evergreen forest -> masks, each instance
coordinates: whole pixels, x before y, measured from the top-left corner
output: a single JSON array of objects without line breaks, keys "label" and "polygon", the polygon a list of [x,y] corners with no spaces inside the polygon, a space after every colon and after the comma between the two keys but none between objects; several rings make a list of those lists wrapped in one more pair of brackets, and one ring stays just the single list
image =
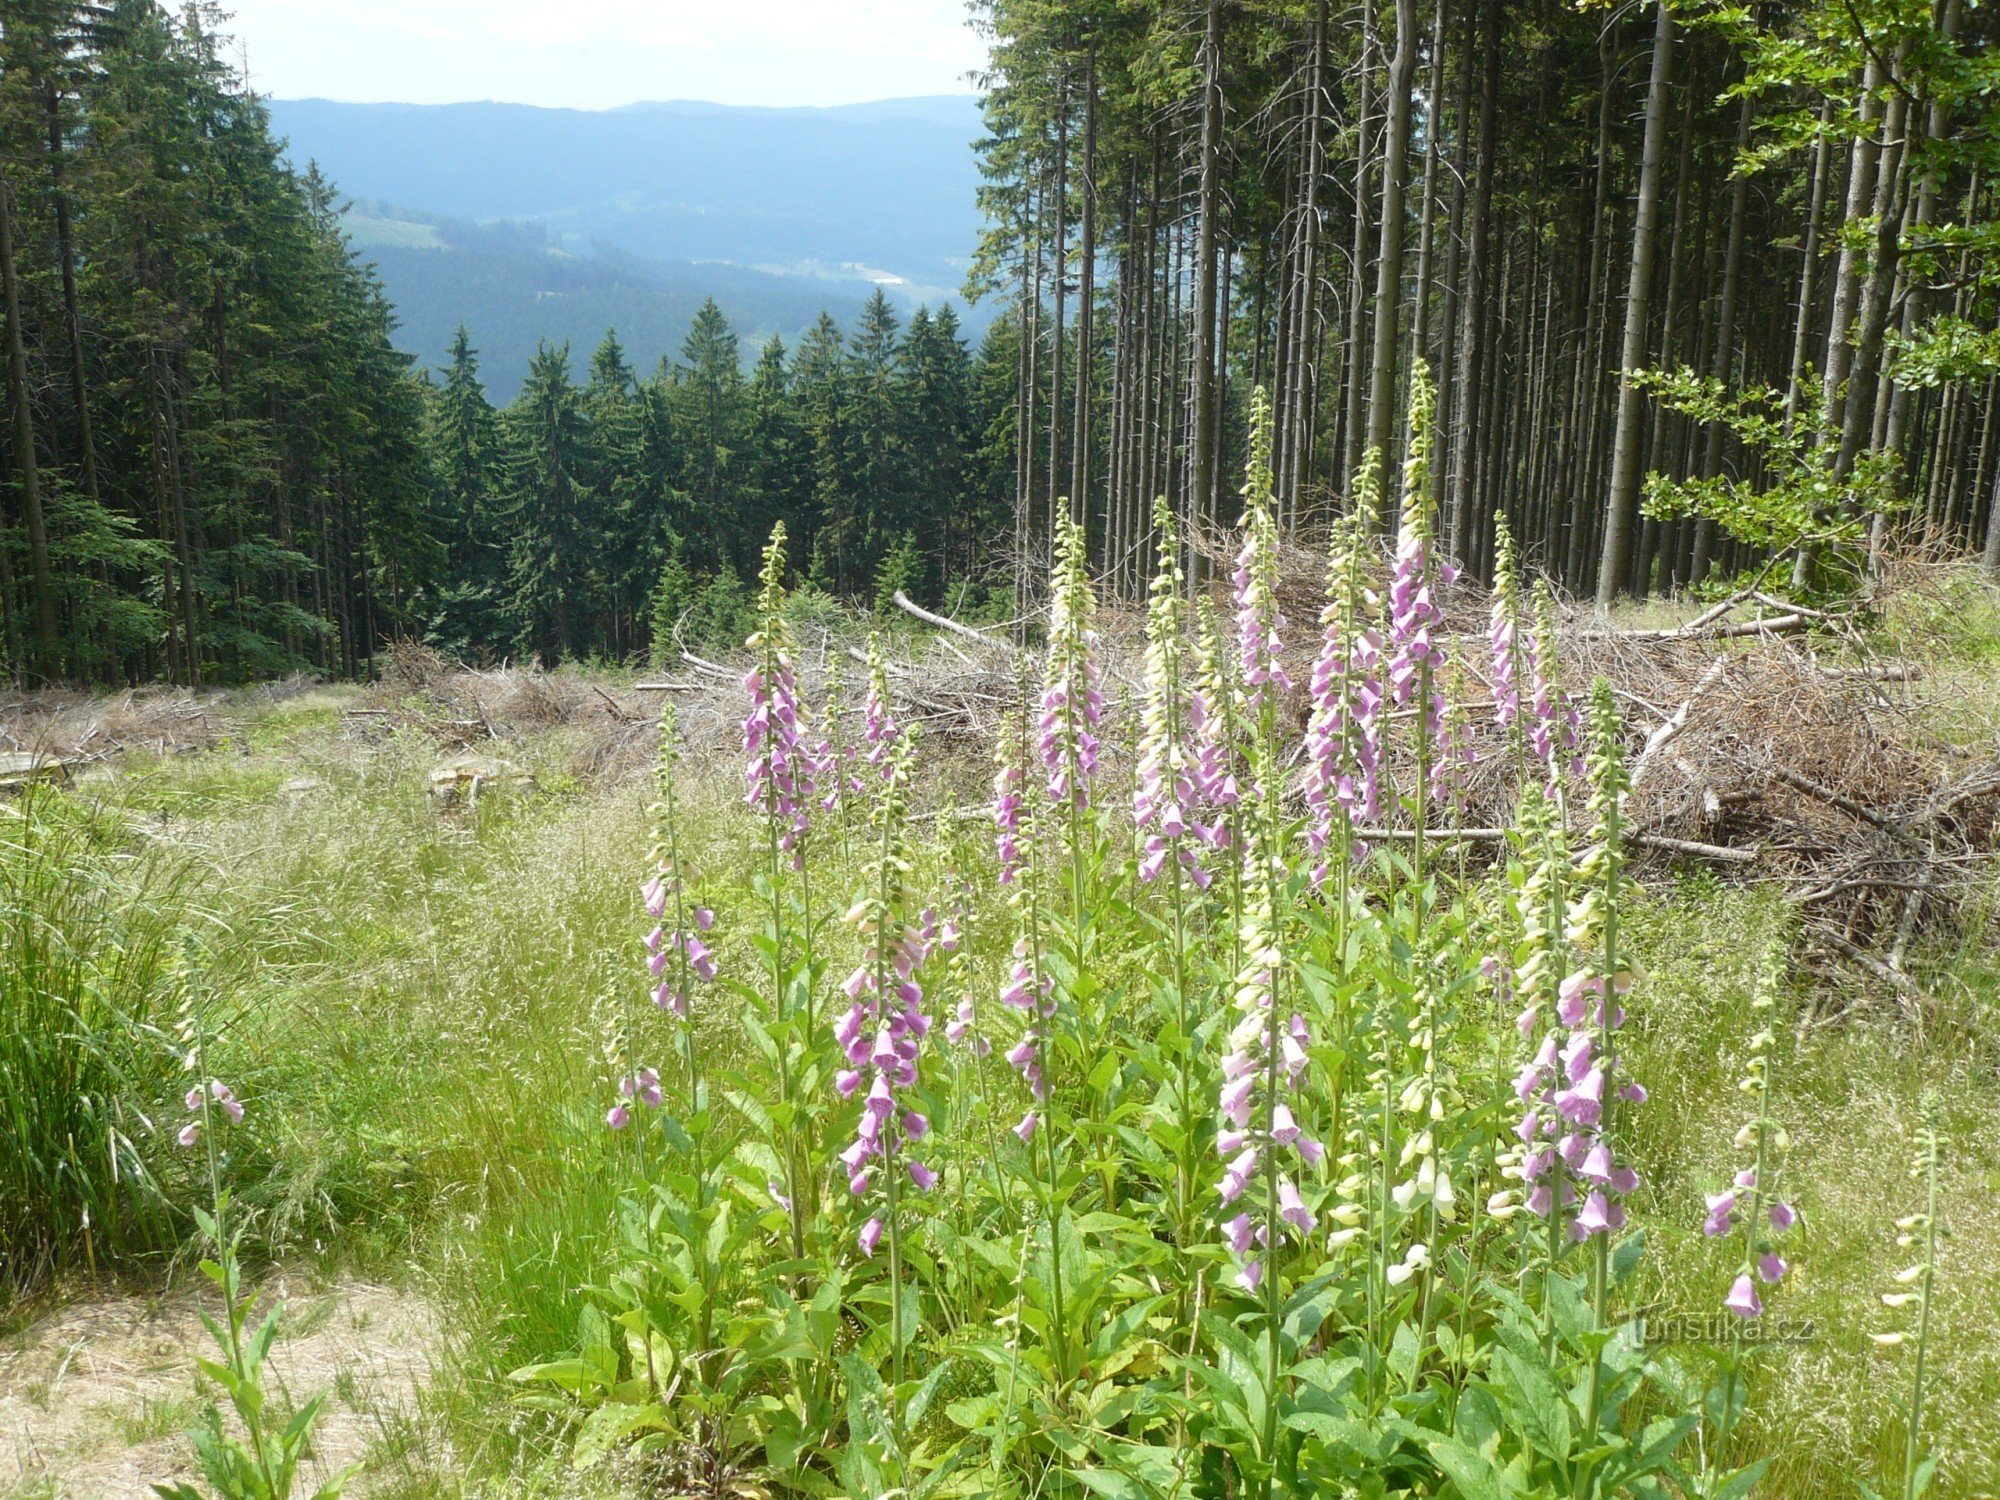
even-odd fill
[{"label": "evergreen forest", "polygon": [[854,322],[747,349],[713,301],[657,370],[635,369],[612,329],[593,350],[543,346],[515,400],[498,410],[481,388],[477,326],[462,330],[443,369],[412,369],[376,277],[342,235],[340,186],[292,164],[235,64],[219,10],[138,0],[14,0],[0,35],[0,268],[4,273],[6,437],[0,445],[0,640],[16,680],[231,682],[288,672],[365,676],[384,642],[419,638],[468,660],[644,659],[682,638],[738,636],[759,541],[782,519],[797,569],[827,595],[869,604],[899,589],[977,620],[1017,613],[1048,549],[1060,501],[1073,495],[1107,590],[1136,600],[1165,494],[1199,577],[1218,529],[1233,523],[1251,390],[1271,397],[1280,528],[1321,534],[1367,470],[1397,470],[1413,370],[1435,375],[1439,438],[1431,481],[1447,551],[1476,578],[1490,576],[1503,517],[1532,569],[1585,599],[1713,589],[1749,569],[1829,592],[1855,588],[1887,547],[1940,546],[1999,558],[1991,16],[1964,1],[1613,7],[1486,0],[1369,4],[982,0],[985,227],[967,289],[1000,314],[974,349],[949,310],[900,310],[879,292]]}]

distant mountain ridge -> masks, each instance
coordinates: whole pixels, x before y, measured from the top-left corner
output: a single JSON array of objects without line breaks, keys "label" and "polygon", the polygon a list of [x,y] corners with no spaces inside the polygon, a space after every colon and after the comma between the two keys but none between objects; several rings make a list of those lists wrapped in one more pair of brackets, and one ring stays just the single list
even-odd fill
[{"label": "distant mountain ridge", "polygon": [[[881,284],[906,305],[956,299],[980,235],[974,143],[981,133],[979,100],[971,96],[933,96],[832,107],[740,107],[689,101],[648,102],[592,111],[485,102],[442,105],[362,104],[313,99],[271,101],[271,114],[296,166],[313,160],[351,198],[413,210],[408,220],[519,221],[546,227],[555,248],[593,259],[608,248],[656,265],[651,276],[700,301],[704,263],[725,263],[733,274],[713,273],[717,298],[744,330],[799,327],[791,291],[838,312]],[[489,256],[479,270],[453,263],[460,252],[417,235],[358,227],[409,327],[408,348],[430,363],[442,353],[435,331],[465,270],[466,320],[481,339],[475,316],[503,309],[511,328],[526,329],[534,315],[519,303],[549,300],[533,259],[503,275]],[[513,332],[495,358],[517,359]]]}]

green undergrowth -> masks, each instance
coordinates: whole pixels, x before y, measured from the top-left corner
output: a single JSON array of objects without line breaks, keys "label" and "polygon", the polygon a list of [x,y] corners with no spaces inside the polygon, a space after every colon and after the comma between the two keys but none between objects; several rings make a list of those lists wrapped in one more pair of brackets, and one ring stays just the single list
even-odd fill
[{"label": "green undergrowth", "polygon": [[[470,815],[435,802],[426,775],[444,755],[426,735],[355,734],[339,693],[312,692],[243,713],[225,746],[198,756],[138,761],[38,812],[83,829],[90,856],[151,873],[121,890],[118,919],[158,950],[142,990],[171,1005],[170,949],[209,1016],[212,1057],[251,1111],[227,1166],[262,1255],[309,1256],[399,1279],[439,1304],[446,1343],[418,1415],[382,1435],[370,1467],[378,1495],[599,1494],[567,1474],[558,1434],[518,1406],[508,1370],[573,1349],[582,1294],[612,1271],[614,1199],[630,1175],[627,1138],[603,1130],[607,1051],[641,949],[635,887],[647,840],[640,784],[594,785],[578,778],[576,730],[547,730],[504,749],[536,777],[535,790],[488,795]],[[1974,902],[1958,931],[1937,935],[1921,956],[1939,1013],[1915,1018],[1864,986],[1838,995],[1803,973],[1789,984],[1777,1110],[1794,1137],[1788,1182],[1803,1217],[1782,1308],[1798,1338],[1755,1358],[1750,1443],[1775,1459],[1760,1493],[1796,1500],[1854,1493],[1854,1479],[1897,1471],[1907,1356],[1876,1351],[1868,1335],[1890,1325],[1877,1299],[1898,1264],[1892,1221],[1918,1205],[1906,1171],[1922,1093],[1935,1087],[1946,1101],[1948,1226],[1937,1294],[1931,1432],[1944,1457],[1935,1494],[1973,1498],[2000,1484],[2000,1116],[1993,1109],[1995,983],[1986,909]],[[1631,1117],[1646,1187],[1633,1206],[1649,1242],[1641,1298],[1662,1314],[1712,1312],[1730,1268],[1699,1232],[1703,1196],[1728,1180],[1757,955],[1793,918],[1778,893],[1688,875],[1654,884],[1632,918],[1644,969],[1627,1046],[1652,1099]],[[686,857],[717,906],[723,969],[754,973],[749,826],[732,757],[690,773]],[[1989,722],[1995,614],[1941,644],[1938,670],[1964,674],[1950,729]],[[705,1067],[727,1069],[742,1041],[727,1000],[697,1023]],[[1000,905],[988,889],[974,914],[981,982],[999,975]],[[138,1050],[149,1075],[132,1083],[160,1108],[174,1091],[156,1051]],[[143,1134],[136,1148],[174,1185],[172,1150]],[[1944,629],[1928,616],[1884,627],[1905,644]],[[834,868],[823,905],[837,913],[857,864]],[[1686,1344],[1663,1351],[1696,1379],[1710,1351]]]}]

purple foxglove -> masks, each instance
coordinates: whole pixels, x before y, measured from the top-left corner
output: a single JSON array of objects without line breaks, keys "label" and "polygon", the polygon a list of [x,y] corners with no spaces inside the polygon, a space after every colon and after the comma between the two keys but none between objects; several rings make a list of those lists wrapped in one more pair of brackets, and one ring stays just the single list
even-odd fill
[{"label": "purple foxglove", "polygon": [[1037,725],[1037,746],[1050,802],[1059,808],[1088,808],[1100,750],[1099,728],[1104,706],[1094,624],[1096,601],[1088,570],[1087,544],[1083,528],[1066,506],[1056,522],[1056,559],[1051,592],[1048,654]]},{"label": "purple foxglove", "polygon": [[1760,1317],[1764,1309],[1751,1274],[1746,1272],[1738,1275],[1724,1303],[1724,1307],[1739,1317],[1747,1320]]}]

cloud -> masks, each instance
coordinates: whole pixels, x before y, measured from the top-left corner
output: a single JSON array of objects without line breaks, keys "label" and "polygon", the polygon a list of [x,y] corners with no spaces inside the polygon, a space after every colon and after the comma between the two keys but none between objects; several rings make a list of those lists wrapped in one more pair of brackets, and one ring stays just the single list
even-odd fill
[{"label": "cloud", "polygon": [[586,108],[674,98],[762,104],[833,104],[897,96],[966,91],[965,74],[982,62],[981,46],[968,25],[961,0],[563,0],[235,0],[232,29],[242,44],[255,85],[271,96],[439,102],[481,98]]}]

